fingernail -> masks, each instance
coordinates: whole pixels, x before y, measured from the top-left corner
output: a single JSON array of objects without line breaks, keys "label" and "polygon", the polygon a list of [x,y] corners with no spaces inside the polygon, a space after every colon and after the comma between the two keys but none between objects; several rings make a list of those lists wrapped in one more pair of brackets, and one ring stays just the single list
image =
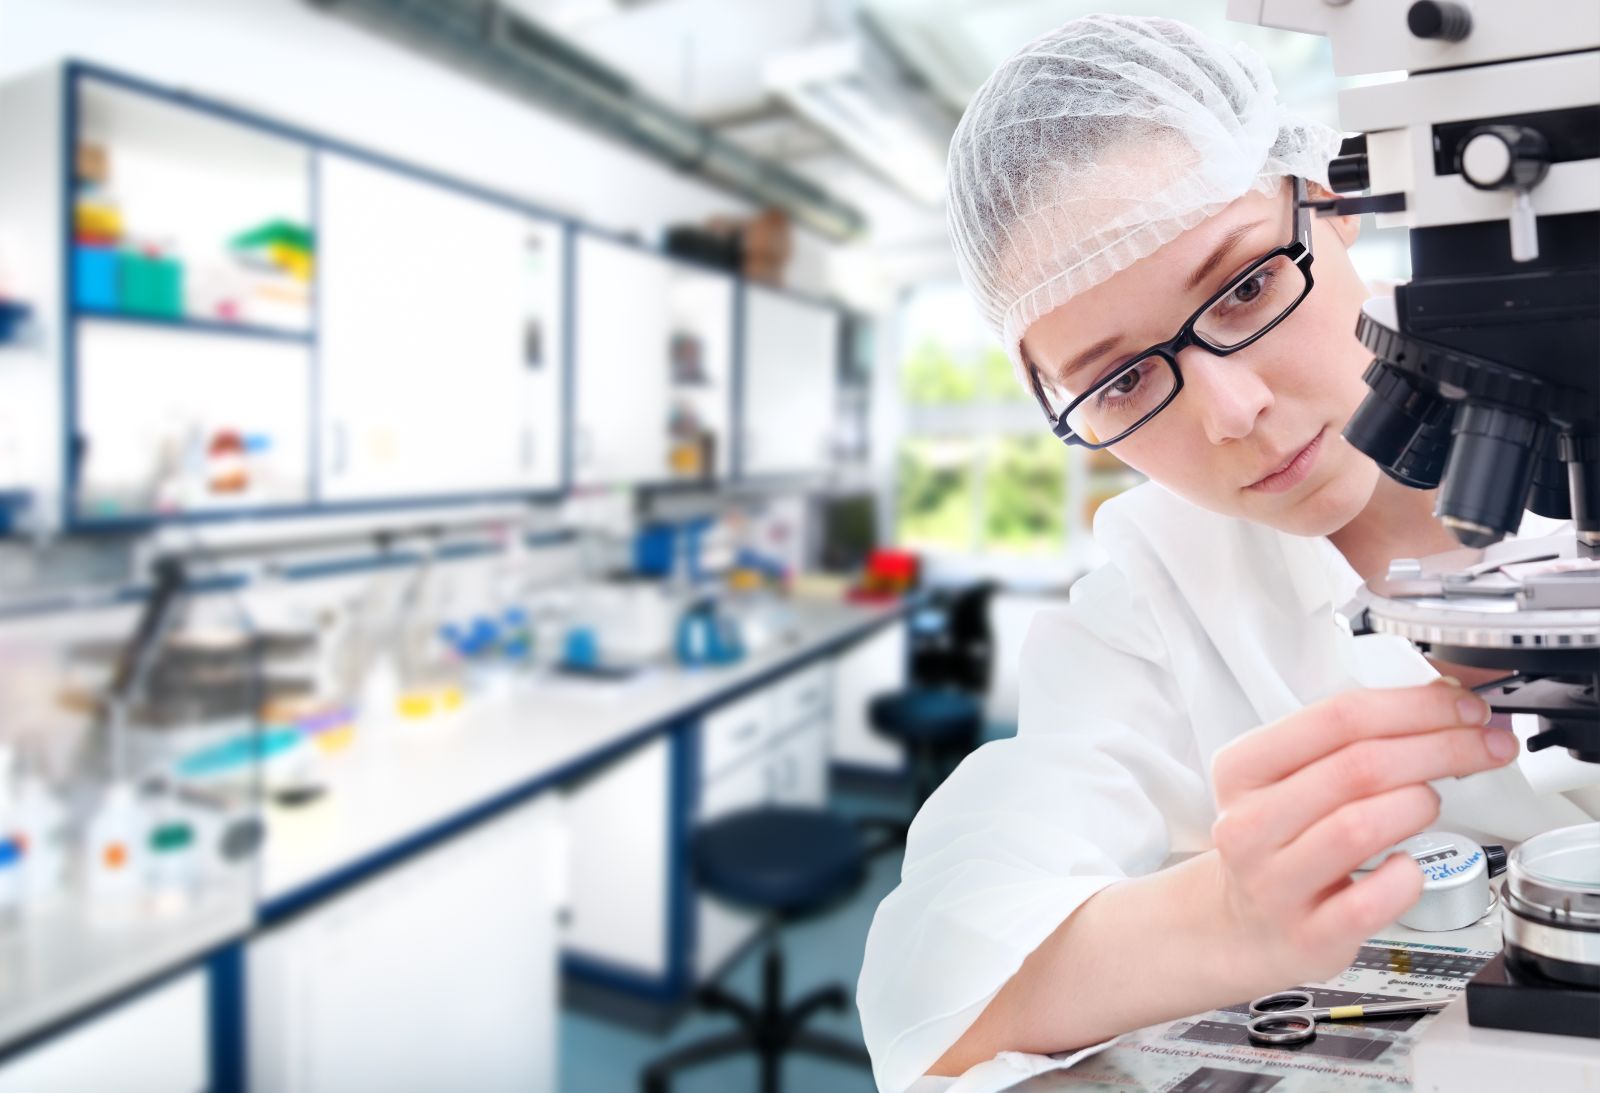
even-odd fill
[{"label": "fingernail", "polygon": [[1441,675],[1439,679],[1448,684],[1460,689],[1463,685],[1459,679],[1451,675]]},{"label": "fingernail", "polygon": [[1517,754],[1519,747],[1519,742],[1514,733],[1504,730],[1496,729],[1485,732],[1486,746],[1492,755],[1498,760],[1503,763],[1509,760]]},{"label": "fingernail", "polygon": [[1492,714],[1489,705],[1481,699],[1476,697],[1464,697],[1458,701],[1457,706],[1463,724],[1487,724]]}]

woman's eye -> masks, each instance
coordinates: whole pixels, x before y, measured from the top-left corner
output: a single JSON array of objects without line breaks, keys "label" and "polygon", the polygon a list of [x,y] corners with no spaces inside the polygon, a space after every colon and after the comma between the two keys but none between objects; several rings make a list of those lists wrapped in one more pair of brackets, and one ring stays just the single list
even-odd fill
[{"label": "woman's eye", "polygon": [[1134,369],[1119,378],[1111,385],[1111,389],[1118,394],[1125,395],[1132,392],[1137,386],[1141,378],[1138,369]]},{"label": "woman's eye", "polygon": [[1254,275],[1234,288],[1228,298],[1231,303],[1240,304],[1247,304],[1253,302],[1262,292],[1264,288],[1264,280],[1267,275],[1264,271]]}]

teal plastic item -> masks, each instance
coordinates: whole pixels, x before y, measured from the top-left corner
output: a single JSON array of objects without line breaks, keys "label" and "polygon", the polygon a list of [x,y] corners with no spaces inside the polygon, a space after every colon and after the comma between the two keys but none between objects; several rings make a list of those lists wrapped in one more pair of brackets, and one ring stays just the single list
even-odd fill
[{"label": "teal plastic item", "polygon": [[185,777],[199,778],[225,774],[258,762],[265,762],[302,744],[304,738],[298,729],[280,729],[264,732],[257,736],[240,736],[203,750],[182,760],[178,766],[178,773]]},{"label": "teal plastic item", "polygon": [[119,282],[122,311],[159,318],[181,318],[183,314],[183,266],[178,260],[168,257],[154,257],[135,252],[123,252],[120,257]]}]

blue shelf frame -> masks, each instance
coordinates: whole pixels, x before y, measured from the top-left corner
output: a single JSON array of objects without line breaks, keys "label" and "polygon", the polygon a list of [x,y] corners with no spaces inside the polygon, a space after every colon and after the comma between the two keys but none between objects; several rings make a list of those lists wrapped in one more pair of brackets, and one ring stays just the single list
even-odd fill
[{"label": "blue shelf frame", "polygon": [[136,313],[74,306],[73,311],[78,321],[95,321],[165,329],[186,330],[209,334],[309,344],[315,342],[312,331],[185,317],[170,318]]},{"label": "blue shelf frame", "polygon": [[[745,296],[750,285],[836,312],[845,323],[849,310],[835,300],[753,281],[668,252],[662,248],[472,182],[400,160],[269,117],[91,63],[71,59],[62,65],[64,120],[60,153],[63,184],[61,236],[64,255],[73,248],[73,192],[79,125],[79,87],[83,81],[97,82],[185,108],[305,146],[308,156],[309,219],[316,232],[321,198],[317,167],[320,153],[334,153],[558,226],[563,238],[565,260],[560,309],[563,321],[560,469],[554,488],[446,493],[330,503],[325,500],[321,470],[320,279],[313,279],[310,328],[304,332],[191,319],[167,320],[78,308],[74,302],[71,262],[63,263],[64,335],[63,526],[70,534],[134,534],[167,523],[337,515],[486,502],[553,503],[569,495],[575,484],[576,274],[578,232],[588,233],[630,246],[684,268],[730,278],[734,300],[730,315],[729,460],[727,473],[699,480],[675,478],[621,483],[641,489],[715,488],[726,483],[779,484],[786,482],[744,472],[746,368],[744,349]],[[306,344],[310,352],[307,502],[233,510],[98,516],[80,512],[82,441],[79,432],[77,322],[93,319],[132,322],[247,337],[271,338]]]}]

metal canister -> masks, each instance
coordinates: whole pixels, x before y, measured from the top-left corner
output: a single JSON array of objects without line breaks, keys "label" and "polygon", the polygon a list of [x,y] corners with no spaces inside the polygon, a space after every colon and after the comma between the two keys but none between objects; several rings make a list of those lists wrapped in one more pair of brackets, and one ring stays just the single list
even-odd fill
[{"label": "metal canister", "polygon": [[1508,960],[1559,982],[1600,989],[1600,821],[1549,831],[1528,840],[1512,851],[1507,872],[1503,917],[1503,937]]},{"label": "metal canister", "polygon": [[1424,878],[1422,896],[1398,921],[1403,925],[1420,931],[1441,932],[1463,928],[1479,920],[1493,908],[1493,898],[1488,879],[1498,873],[1504,860],[1503,847],[1485,848],[1466,836],[1447,832],[1427,832],[1403,841],[1395,848],[1408,854],[1421,866]]}]

